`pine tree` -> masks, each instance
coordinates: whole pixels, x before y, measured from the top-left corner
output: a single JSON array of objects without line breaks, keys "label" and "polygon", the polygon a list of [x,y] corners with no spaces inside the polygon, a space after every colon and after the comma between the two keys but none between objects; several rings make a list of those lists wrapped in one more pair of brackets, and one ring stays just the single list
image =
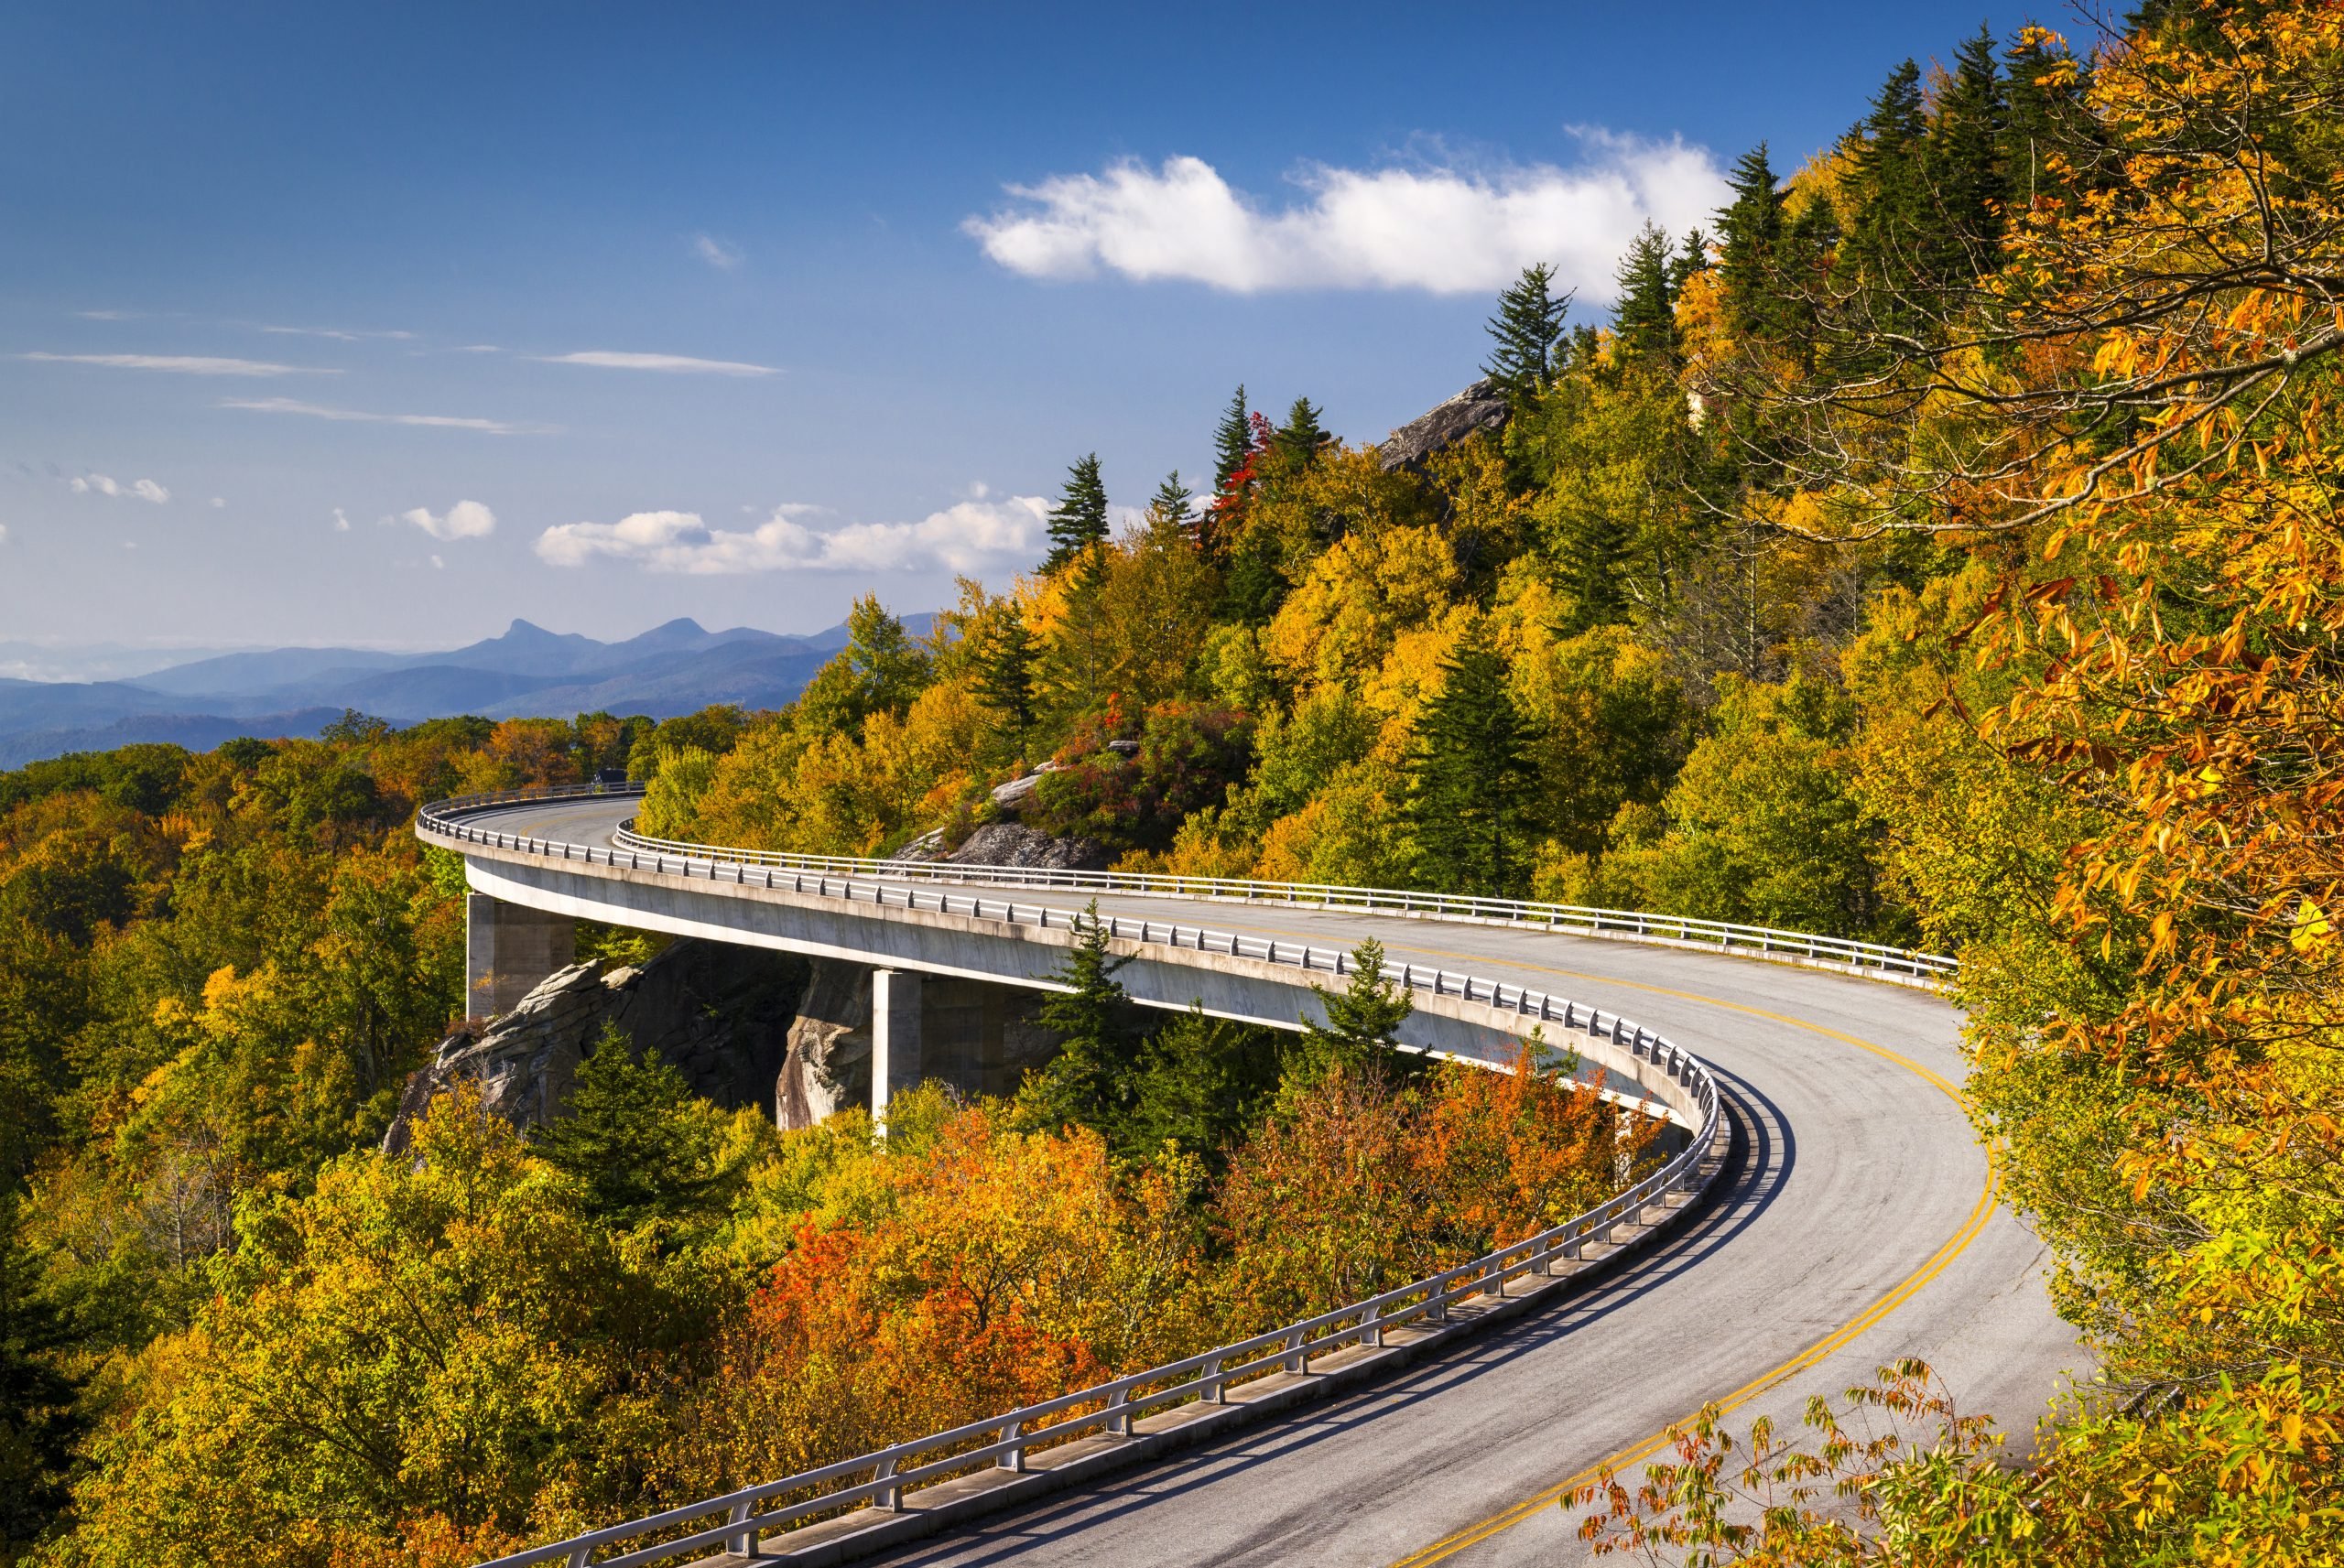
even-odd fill
[{"label": "pine tree", "polygon": [[1517,405],[1537,395],[1561,368],[1557,351],[1573,295],[1568,291],[1558,297],[1552,292],[1555,275],[1548,265],[1541,262],[1525,269],[1518,280],[1501,293],[1498,314],[1487,321],[1487,330],[1495,345],[1483,372]]},{"label": "pine tree", "polygon": [[1022,1120],[1048,1130],[1075,1124],[1099,1130],[1112,1141],[1131,1108],[1135,1091],[1134,1076],[1145,1041],[1134,1005],[1115,976],[1131,959],[1112,955],[1095,898],[1074,922],[1075,944],[1052,979],[1068,989],[1047,996],[1036,1011],[1040,1023],[1061,1036],[1060,1053],[1045,1066],[1029,1073],[1017,1098]]},{"label": "pine tree", "polygon": [[1047,514],[1048,533],[1054,546],[1044,563],[1044,570],[1055,570],[1109,537],[1108,503],[1097,454],[1093,451],[1069,467],[1069,477],[1058,503]]},{"label": "pine tree", "polygon": [[537,1148],[544,1159],[579,1182],[589,1210],[615,1227],[628,1227],[648,1218],[678,1219],[708,1213],[721,1206],[722,1183],[713,1120],[702,1114],[680,1072],[649,1050],[637,1058],[625,1033],[607,1023],[590,1054],[579,1066],[563,1115],[538,1132]]},{"label": "pine tree", "polygon": [[1709,264],[1708,254],[1709,239],[1702,230],[1697,227],[1688,231],[1671,265],[1669,280],[1672,297],[1681,297],[1687,283],[1695,276],[1707,269]]},{"label": "pine tree", "polygon": [[977,653],[975,688],[980,698],[1006,718],[1014,736],[1021,741],[1032,728],[1036,716],[1034,704],[1036,652],[1033,639],[1016,605],[1004,604]]},{"label": "pine tree", "polygon": [[1506,686],[1504,664],[1478,627],[1441,665],[1445,679],[1416,719],[1408,759],[1409,787],[1405,806],[1416,840],[1423,878],[1433,889],[1482,896],[1503,896],[1518,892],[1524,867],[1525,820],[1530,802],[1529,730]]},{"label": "pine tree", "polygon": [[1728,319],[1737,331],[1763,336],[1780,321],[1777,267],[1785,225],[1785,201],[1768,159],[1768,149],[1763,142],[1738,160],[1729,179],[1732,199],[1718,214],[1720,246],[1720,268]]},{"label": "pine tree", "polygon": [[1226,492],[1233,476],[1247,466],[1252,442],[1252,431],[1244,385],[1240,384],[1216,427],[1214,438],[1216,459],[1214,491],[1216,495]]},{"label": "pine tree", "polygon": [[1674,310],[1673,266],[1669,241],[1656,224],[1647,222],[1622,259],[1615,276],[1621,291],[1614,314],[1615,342],[1622,357],[1660,365],[1673,365],[1678,350]]},{"label": "pine tree", "polygon": [[1147,515],[1152,524],[1171,526],[1186,530],[1191,522],[1191,510],[1194,499],[1193,492],[1183,483],[1177,469],[1167,475],[1149,502]]},{"label": "pine tree", "polygon": [[1283,472],[1300,471],[1332,438],[1320,423],[1320,411],[1306,397],[1298,396],[1290,407],[1286,424],[1279,427],[1273,438],[1273,449]]}]

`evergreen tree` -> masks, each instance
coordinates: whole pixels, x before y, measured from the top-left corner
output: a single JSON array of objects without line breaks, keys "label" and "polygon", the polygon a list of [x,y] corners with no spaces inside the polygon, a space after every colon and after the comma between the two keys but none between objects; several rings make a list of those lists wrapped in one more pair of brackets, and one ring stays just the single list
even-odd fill
[{"label": "evergreen tree", "polygon": [[1935,260],[1944,282],[1961,286],[1995,266],[2003,227],[2002,210],[2008,184],[2002,160],[2010,117],[1991,31],[1982,28],[1958,49],[1954,69],[1931,126],[1926,148],[1929,180],[1946,237],[1945,254]]},{"label": "evergreen tree", "polygon": [[1408,759],[1409,787],[1405,807],[1416,840],[1424,881],[1438,891],[1503,897],[1517,892],[1525,869],[1525,820],[1530,803],[1529,730],[1506,686],[1504,663],[1478,626],[1441,666],[1445,679],[1416,719]]},{"label": "evergreen tree", "polygon": [[1673,365],[1678,350],[1674,311],[1674,269],[1668,239],[1656,224],[1647,222],[1622,259],[1615,276],[1621,290],[1614,314],[1615,342],[1622,357],[1660,365]]},{"label": "evergreen tree", "polygon": [[2039,203],[2066,200],[2073,175],[2089,168],[2098,148],[2082,105],[2087,76],[2079,62],[2053,45],[2052,36],[2038,29],[2024,29],[2005,52],[2005,106],[2001,159],[2007,212],[2029,212]]},{"label": "evergreen tree", "polygon": [[1380,943],[1364,940],[1351,955],[1350,974],[1343,990],[1336,992],[1313,985],[1312,989],[1320,1005],[1321,1021],[1307,1024],[1289,1059],[1282,1089],[1284,1098],[1312,1084],[1334,1068],[1375,1071],[1384,1065],[1396,1044],[1396,1030],[1413,1011],[1413,1001],[1405,989],[1384,978],[1384,954]]},{"label": "evergreen tree", "polygon": [[1702,230],[1697,227],[1688,231],[1670,267],[1669,285],[1672,297],[1680,297],[1690,279],[1707,269],[1709,264],[1708,254],[1709,239]]},{"label": "evergreen tree", "polygon": [[1036,1011],[1040,1023],[1062,1036],[1059,1054],[1045,1066],[1029,1073],[1018,1098],[1021,1118],[1030,1125],[1050,1129],[1076,1125],[1092,1128],[1113,1141],[1134,1100],[1134,1077],[1144,1040],[1135,1007],[1114,975],[1131,960],[1112,954],[1095,898],[1074,923],[1075,944],[1052,979],[1068,989],[1047,996]]},{"label": "evergreen tree", "polygon": [[1903,325],[1904,300],[1921,276],[1928,243],[1930,201],[1923,159],[1926,125],[1920,77],[1917,64],[1908,58],[1893,71],[1872,102],[1870,113],[1848,139],[1858,200],[1850,217],[1844,254],[1856,276],[1874,292],[1874,319]]},{"label": "evergreen tree", "polygon": [[1047,514],[1048,534],[1054,546],[1044,562],[1044,570],[1055,570],[1109,537],[1108,500],[1104,490],[1098,456],[1094,451],[1069,466],[1069,477],[1058,504]]},{"label": "evergreen tree", "polygon": [[1183,483],[1176,468],[1161,482],[1149,503],[1148,514],[1152,523],[1186,529],[1190,522],[1190,513],[1194,499],[1193,492]]},{"label": "evergreen tree", "polygon": [[1216,1173],[1226,1164],[1226,1155],[1273,1101],[1288,1053],[1279,1032],[1206,1015],[1199,1009],[1177,1016],[1159,1031],[1145,1048],[1131,1110],[1115,1152],[1134,1160],[1156,1155],[1167,1141],[1202,1157]]},{"label": "evergreen tree", "polygon": [[977,653],[975,688],[979,697],[1005,717],[1015,736],[1021,741],[1035,722],[1035,677],[1036,652],[1033,640],[1018,608],[1013,603],[1004,605]]},{"label": "evergreen tree", "polygon": [[1233,477],[1248,466],[1252,447],[1252,430],[1244,385],[1240,384],[1216,427],[1214,438],[1216,459],[1214,491],[1217,495],[1226,492]]},{"label": "evergreen tree", "polygon": [[1720,272],[1727,318],[1737,331],[1763,336],[1782,323],[1777,266],[1785,228],[1785,201],[1769,161],[1767,146],[1763,142],[1738,160],[1730,178],[1731,202],[1718,213],[1720,245]]},{"label": "evergreen tree", "polygon": [[67,1482],[82,1422],[76,1410],[77,1382],[60,1369],[54,1355],[69,1346],[71,1338],[53,1307],[42,1296],[37,1260],[23,1240],[17,1196],[0,1191],[0,1560],[15,1561],[16,1551],[32,1545],[71,1500]]},{"label": "evergreen tree", "polygon": [[1518,406],[1542,390],[1561,368],[1557,351],[1572,297],[1568,291],[1558,297],[1553,293],[1554,272],[1541,262],[1525,269],[1519,279],[1500,295],[1498,314],[1487,322],[1487,330],[1495,345],[1483,372]]},{"label": "evergreen tree", "polygon": [[651,1051],[636,1056],[625,1033],[607,1023],[590,1054],[579,1066],[563,1115],[537,1132],[537,1148],[544,1159],[577,1180],[589,1211],[614,1227],[628,1227],[648,1219],[674,1220],[706,1215],[722,1206],[725,1173],[720,1168],[714,1120],[706,1114],[678,1070]]},{"label": "evergreen tree", "polygon": [[1275,431],[1271,444],[1281,471],[1299,472],[1332,438],[1320,423],[1320,411],[1306,397],[1298,396],[1290,407],[1286,422]]}]

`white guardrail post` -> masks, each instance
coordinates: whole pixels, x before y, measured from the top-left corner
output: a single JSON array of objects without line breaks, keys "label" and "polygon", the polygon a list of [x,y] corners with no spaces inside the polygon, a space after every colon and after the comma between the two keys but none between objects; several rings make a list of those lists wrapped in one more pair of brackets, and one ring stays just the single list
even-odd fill
[{"label": "white guardrail post", "polygon": [[[1468,976],[1398,963],[1384,970],[1396,983],[1609,1038],[1687,1088],[1698,1128],[1687,1146],[1627,1190],[1538,1234],[1405,1286],[1253,1336],[945,1432],[504,1557],[482,1568],[528,1568],[559,1562],[579,1568],[623,1568],[697,1554],[765,1555],[767,1533],[859,1506],[892,1514],[919,1485],[988,1467],[1025,1474],[1034,1449],[1096,1431],[1128,1439],[1146,1412],[1184,1403],[1227,1404],[1232,1385],[1273,1376],[1309,1376],[1311,1359],[1355,1346],[1384,1346],[1393,1327],[1449,1322],[1452,1303],[1470,1295],[1501,1295],[1514,1277],[1569,1275],[1590,1265],[1589,1246],[1634,1246],[1654,1232],[1615,1240],[1620,1227],[1643,1226],[1652,1206],[1705,1190],[1724,1130],[1718,1080],[1698,1058],[1655,1033],[1590,1006]],[[765,888],[884,903],[891,883],[917,908],[916,882],[1035,887],[1232,902],[1280,901],[1618,935],[1606,923],[1648,932],[1654,918],[1633,912],[1243,880],[1078,872],[781,854],[646,838],[622,826],[614,849],[557,843],[477,827],[465,819],[511,806],[596,795],[639,796],[640,784],[564,786],[461,797],[419,811],[417,830],[425,838],[637,871],[695,876],[747,885],[749,869],[760,870]],[[1931,985],[1951,979],[1955,959],[1873,945],[1670,915],[1671,941],[1823,960]],[[1250,954],[1238,935],[1123,918],[1112,929],[1139,940],[1343,975],[1348,957],[1254,939]],[[936,892],[935,909],[1042,928],[1073,921],[1064,911]]]}]

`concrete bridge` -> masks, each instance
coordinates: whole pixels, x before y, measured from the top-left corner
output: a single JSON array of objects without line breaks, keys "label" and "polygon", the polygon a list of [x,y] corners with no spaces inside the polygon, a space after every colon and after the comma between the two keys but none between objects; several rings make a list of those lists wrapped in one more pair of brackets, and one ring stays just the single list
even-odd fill
[{"label": "concrete bridge", "polygon": [[[1901,1355],[1929,1359],[1969,1409],[1996,1411],[2024,1431],[2080,1354],[2042,1291],[2042,1247],[1996,1206],[1992,1173],[1959,1101],[1958,1018],[1906,954],[1655,918],[1563,916],[1355,890],[1296,890],[805,860],[647,844],[624,831],[631,798],[591,795],[427,812],[418,832],[464,854],[473,898],[474,1008],[492,1013],[568,956],[566,922],[579,917],[874,965],[874,1103],[940,1064],[930,991],[940,984],[1040,987],[1062,961],[1077,913],[1092,898],[1131,962],[1119,976],[1139,1001],[1295,1028],[1361,941],[1376,939],[1416,1002],[1404,1044],[1492,1060],[1534,1025],[1688,1130],[1717,1129],[1703,1202],[1629,1219],[1635,1249],[1559,1282],[1551,1260],[1533,1260],[1535,1303],[1514,1303],[1503,1277],[1475,1310],[1535,1308],[1505,1330],[1464,1338],[1452,1320],[1375,1339],[1363,1366],[1291,1356],[1289,1382],[1353,1388],[1278,1420],[1227,1429],[1199,1420],[1153,1463],[1111,1474],[1073,1447],[1055,1451],[1066,1489],[1048,1500],[986,1496],[966,1508],[866,1481],[858,1494],[886,1509],[763,1540],[761,1555],[831,1562],[886,1550],[917,1563],[1406,1563],[1575,1561],[1581,1550],[1555,1498],[1601,1462],[1649,1452],[1662,1429],[1713,1400],[1792,1425],[1809,1393],[1839,1391]],[[506,1561],[635,1562],[621,1530]],[[1108,1424],[1096,1453],[1123,1464],[1176,1422]],[[1377,1361],[1415,1334],[1421,1354]],[[1785,962],[1720,952],[1722,942]]]}]

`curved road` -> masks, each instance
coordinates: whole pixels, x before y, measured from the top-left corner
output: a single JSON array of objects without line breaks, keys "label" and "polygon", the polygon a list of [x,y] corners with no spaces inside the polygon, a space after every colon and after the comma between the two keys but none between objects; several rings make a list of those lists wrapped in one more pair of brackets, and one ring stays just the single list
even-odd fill
[{"label": "curved road", "polygon": [[[1761,1412],[1793,1429],[1810,1393],[1838,1393],[1894,1357],[1919,1355],[1937,1368],[1965,1409],[1994,1411],[2021,1449],[2065,1373],[2087,1368],[2070,1331],[2052,1314],[2041,1281],[2045,1249],[1992,1199],[1990,1170],[1959,1105],[1958,1014],[1931,993],[1752,959],[1529,931],[1335,911],[1190,903],[1183,919],[1232,930],[1349,946],[1373,936],[1394,959],[1438,962],[1620,1011],[1678,1041],[1720,1072],[1738,1122],[1737,1164],[1697,1223],[1620,1277],[1351,1397],[885,1559],[920,1564],[1291,1564],[1550,1563],[1580,1560],[1574,1519],[1550,1499],[1603,1460],[1636,1450],[1709,1400],[1736,1400],[1735,1430]],[[599,799],[519,806],[469,818],[507,831],[603,847],[634,802]],[[1101,896],[1101,911],[1165,915],[1169,899]]]}]

